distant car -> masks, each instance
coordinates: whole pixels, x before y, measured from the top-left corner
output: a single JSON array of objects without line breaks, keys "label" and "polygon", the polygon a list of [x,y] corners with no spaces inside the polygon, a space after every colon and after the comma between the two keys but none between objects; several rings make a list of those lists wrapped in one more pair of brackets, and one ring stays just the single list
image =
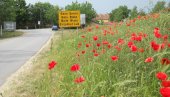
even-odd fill
[{"label": "distant car", "polygon": [[58,30],[58,26],[57,25],[53,25],[52,28],[52,30]]}]

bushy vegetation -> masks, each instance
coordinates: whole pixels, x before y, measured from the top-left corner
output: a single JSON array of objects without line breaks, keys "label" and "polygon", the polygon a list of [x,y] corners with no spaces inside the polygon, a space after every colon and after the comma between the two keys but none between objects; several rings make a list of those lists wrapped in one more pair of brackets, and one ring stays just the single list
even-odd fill
[{"label": "bushy vegetation", "polygon": [[[170,22],[169,13],[165,14],[154,14],[136,18],[132,20],[129,20],[129,24],[124,22],[116,23],[112,25],[108,26],[92,26],[78,32],[79,33],[74,32],[64,36],[58,45],[54,45],[47,58],[49,60],[49,64],[41,64],[47,66],[46,71],[43,75],[42,79],[36,82],[35,96],[46,97],[50,96],[59,97],[63,96],[64,97],[159,97],[163,93],[159,90],[162,86],[157,73],[159,72],[163,72],[170,76],[170,68],[169,70],[170,63],[165,63],[162,58],[166,58],[170,61],[170,45],[169,34]],[[59,41],[54,41],[55,44]],[[157,49],[156,44],[158,47]]]}]

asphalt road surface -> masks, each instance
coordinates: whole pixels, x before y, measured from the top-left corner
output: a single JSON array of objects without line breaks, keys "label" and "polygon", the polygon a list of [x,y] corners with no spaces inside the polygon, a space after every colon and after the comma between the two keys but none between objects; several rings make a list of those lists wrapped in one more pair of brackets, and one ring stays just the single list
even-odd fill
[{"label": "asphalt road surface", "polygon": [[0,87],[10,75],[15,72],[30,58],[35,54],[36,54],[41,47],[46,43],[52,34],[52,33],[51,29],[38,29],[34,30],[21,30],[26,33],[23,36],[19,37],[2,40],[0,40]]}]

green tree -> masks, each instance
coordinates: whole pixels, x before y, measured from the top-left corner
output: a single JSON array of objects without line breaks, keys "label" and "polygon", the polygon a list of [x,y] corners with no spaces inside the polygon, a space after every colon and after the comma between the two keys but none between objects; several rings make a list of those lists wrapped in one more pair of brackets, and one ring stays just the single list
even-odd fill
[{"label": "green tree", "polygon": [[73,1],[71,5],[67,5],[65,8],[65,10],[80,10],[81,15],[82,14],[86,14],[86,19],[87,23],[89,23],[93,20],[92,19],[96,17],[96,12],[93,7],[91,3],[87,2],[83,3],[74,2]]},{"label": "green tree", "polygon": [[138,13],[136,5],[131,11],[130,14],[130,18],[132,19],[138,16]]},{"label": "green tree", "polygon": [[30,21],[34,22],[34,26],[38,26],[38,20],[39,22],[40,20],[40,24],[39,26],[41,27],[45,27],[49,25],[52,25],[52,21],[58,18],[55,17],[55,15],[57,16],[58,7],[56,7],[50,4],[51,3],[47,3],[37,2],[39,3],[35,3],[35,5],[30,5],[29,8],[29,16],[30,14],[29,21]]},{"label": "green tree", "polygon": [[48,10],[47,11],[45,14],[46,19],[50,20],[51,21],[51,25],[52,24],[58,25],[58,13],[60,9],[58,6],[52,6],[52,8]]},{"label": "green tree", "polygon": [[112,21],[116,21],[117,22],[122,20],[128,17],[130,12],[130,11],[127,6],[118,6],[120,7],[113,10],[112,11],[110,14],[110,20]]},{"label": "green tree", "polygon": [[17,28],[25,28],[26,24],[28,20],[28,11],[25,0],[16,0],[16,4],[15,2],[16,6],[15,8],[16,10],[16,18]]},{"label": "green tree", "polygon": [[15,21],[16,14],[15,11],[15,4],[14,6],[15,2],[14,0],[0,0],[0,25],[2,25],[4,21]]},{"label": "green tree", "polygon": [[146,14],[143,9],[140,9],[138,15],[143,16],[147,15]]},{"label": "green tree", "polygon": [[158,1],[152,10],[152,13],[158,12],[165,9],[165,6],[166,2],[164,1]]}]

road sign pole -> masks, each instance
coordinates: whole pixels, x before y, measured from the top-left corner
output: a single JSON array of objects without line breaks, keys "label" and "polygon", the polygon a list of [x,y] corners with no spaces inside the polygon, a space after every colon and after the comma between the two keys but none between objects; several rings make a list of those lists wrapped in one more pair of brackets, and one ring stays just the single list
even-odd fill
[{"label": "road sign pole", "polygon": [[2,36],[2,24],[0,28],[1,32],[0,30],[0,36]]}]

